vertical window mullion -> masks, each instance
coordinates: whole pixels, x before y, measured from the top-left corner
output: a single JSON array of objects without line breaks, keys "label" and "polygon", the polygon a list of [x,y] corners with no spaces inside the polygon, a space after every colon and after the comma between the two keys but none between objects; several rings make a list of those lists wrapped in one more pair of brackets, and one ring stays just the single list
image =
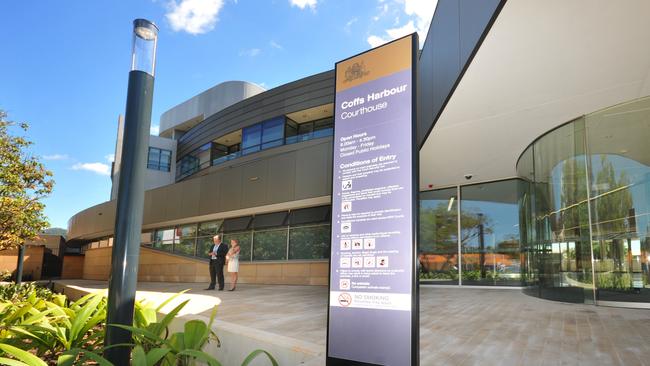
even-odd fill
[{"label": "vertical window mullion", "polygon": [[458,285],[462,287],[462,233],[461,228],[462,230],[461,223],[461,189],[460,185],[456,187],[457,189],[457,195],[456,193],[457,201],[457,232],[458,254]]},{"label": "vertical window mullion", "polygon": [[289,239],[290,235],[290,228],[288,224],[286,230],[287,230],[286,243],[286,255],[285,260],[288,261],[289,259],[289,247],[290,243]]},{"label": "vertical window mullion", "polygon": [[163,149],[157,149],[158,151],[158,160],[157,169],[162,171],[161,166],[162,150]]},{"label": "vertical window mullion", "polygon": [[264,143],[264,139],[265,129],[266,122],[262,122],[261,124],[261,128],[259,150],[261,151]]},{"label": "vertical window mullion", "polygon": [[251,251],[250,250],[251,263],[254,259],[254,238],[255,230],[251,229],[251,234],[250,245]]}]

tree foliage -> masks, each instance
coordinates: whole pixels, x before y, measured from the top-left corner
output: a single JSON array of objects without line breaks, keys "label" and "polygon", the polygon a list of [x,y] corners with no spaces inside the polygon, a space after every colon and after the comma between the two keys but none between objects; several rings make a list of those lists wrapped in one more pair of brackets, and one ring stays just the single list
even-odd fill
[{"label": "tree foliage", "polygon": [[15,248],[21,245],[27,240],[33,239],[41,231],[49,225],[44,214],[44,206],[42,199],[51,193],[53,185],[52,173],[46,169],[37,157],[31,155],[27,149],[33,144],[24,137],[11,134],[11,128],[15,127],[20,130],[27,131],[28,127],[27,123],[18,123],[8,120],[5,112],[0,109],[0,250],[5,249]]}]

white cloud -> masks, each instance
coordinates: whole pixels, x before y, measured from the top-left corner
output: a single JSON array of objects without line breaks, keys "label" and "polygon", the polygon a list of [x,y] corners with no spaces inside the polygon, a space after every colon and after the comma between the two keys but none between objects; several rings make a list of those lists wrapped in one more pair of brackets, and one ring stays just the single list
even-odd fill
[{"label": "white cloud", "polygon": [[165,15],[171,26],[174,31],[183,31],[192,34],[200,34],[205,33],[213,29],[218,19],[218,14],[224,4],[224,0],[180,0],[180,2],[173,0],[168,3],[168,11]]},{"label": "white cloud", "polygon": [[[367,42],[373,47],[377,46],[397,38],[416,32],[419,34],[421,46],[424,42],[437,4],[437,0],[394,0],[395,3],[403,4],[403,11],[406,15],[408,19],[407,23],[401,26],[396,26],[399,21],[399,17],[397,17],[393,28],[386,29],[384,35],[372,35],[367,38]],[[381,13],[372,19],[377,20],[387,13],[387,4],[383,3],[381,7]]]},{"label": "white cloud", "polygon": [[45,155],[44,154],[43,159],[48,160],[66,160],[69,158],[67,154],[54,154],[50,155]]},{"label": "white cloud", "polygon": [[84,170],[93,172],[97,174],[106,176],[110,176],[110,166],[107,164],[99,162],[92,163],[77,163],[72,166],[72,170]]},{"label": "white cloud", "polygon": [[373,17],[374,22],[375,21],[377,21],[380,19],[385,15],[388,13],[388,5],[386,2],[379,7],[380,13]]},{"label": "white cloud", "polygon": [[369,43],[372,48],[377,47],[387,42],[383,38],[373,35],[372,35],[367,38],[367,42]]},{"label": "white cloud", "polygon": [[387,28],[386,32],[391,39],[396,39],[401,37],[418,31],[418,30],[415,26],[413,21],[411,20],[406,24],[401,27],[388,29]]},{"label": "white cloud", "polygon": [[314,10],[317,4],[317,0],[289,0],[291,6],[295,6],[301,8],[299,9],[304,9],[307,7],[312,8],[310,9]]},{"label": "white cloud", "polygon": [[111,162],[111,163],[115,161],[115,154],[111,154],[113,153],[105,155],[105,159],[109,162]]},{"label": "white cloud", "polygon": [[283,46],[272,40],[269,43],[269,44],[272,48],[279,49],[283,49]]},{"label": "white cloud", "polygon": [[246,56],[253,57],[257,56],[261,53],[261,49],[257,48],[251,48],[253,49],[249,49],[240,51],[239,55],[242,56]]},{"label": "white cloud", "polygon": [[153,135],[158,136],[159,134],[160,126],[158,125],[151,125],[150,128],[150,134]]},{"label": "white cloud", "polygon": [[437,0],[434,1],[430,0],[405,0],[405,6],[404,11],[407,15],[416,17],[416,27],[423,41],[426,36],[437,4]]},{"label": "white cloud", "polygon": [[358,21],[358,18],[356,16],[348,21],[344,27],[344,31],[347,33],[351,33],[351,26]]}]

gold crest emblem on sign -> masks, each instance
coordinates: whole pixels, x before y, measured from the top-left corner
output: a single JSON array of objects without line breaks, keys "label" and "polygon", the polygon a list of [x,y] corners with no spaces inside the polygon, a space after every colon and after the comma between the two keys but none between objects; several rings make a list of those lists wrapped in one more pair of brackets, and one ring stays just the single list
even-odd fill
[{"label": "gold crest emblem on sign", "polygon": [[361,63],[357,62],[351,65],[346,69],[345,74],[345,78],[344,82],[348,82],[361,78],[369,73],[369,71],[366,71],[365,65],[363,61]]}]

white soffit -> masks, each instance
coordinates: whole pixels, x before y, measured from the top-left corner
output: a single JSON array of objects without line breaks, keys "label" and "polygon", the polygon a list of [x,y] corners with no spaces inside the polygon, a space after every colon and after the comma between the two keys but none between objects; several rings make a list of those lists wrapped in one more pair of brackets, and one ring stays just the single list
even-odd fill
[{"label": "white soffit", "polygon": [[[629,100],[650,95],[650,0],[617,1],[593,0],[510,0],[506,4],[485,39],[420,152],[420,186],[422,190],[440,187],[516,176],[516,162],[520,155],[533,140],[555,127],[582,115]],[[469,181],[464,178],[465,173],[474,175]]]}]

